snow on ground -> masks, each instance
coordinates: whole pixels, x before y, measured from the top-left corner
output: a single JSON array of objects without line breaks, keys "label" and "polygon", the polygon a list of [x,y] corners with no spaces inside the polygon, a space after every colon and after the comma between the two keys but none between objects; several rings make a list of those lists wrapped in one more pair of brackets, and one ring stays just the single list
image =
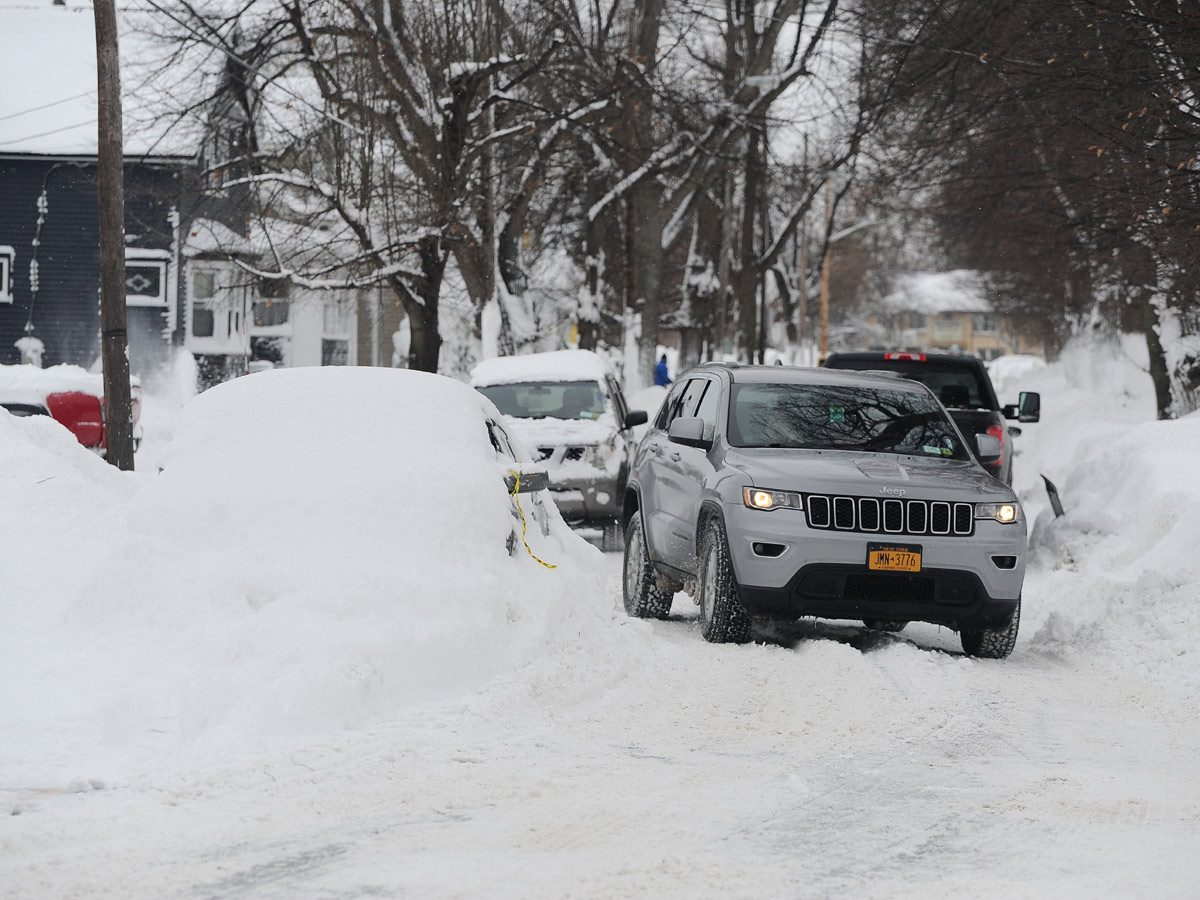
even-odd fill
[{"label": "snow on ground", "polygon": [[[106,734],[106,760],[126,763],[125,773],[104,778],[71,713],[90,702],[86,689],[56,694],[56,668],[165,637],[129,614],[117,584],[99,589],[91,575],[110,550],[104,531],[146,496],[149,472],[129,479],[93,464],[45,430],[0,420],[10,471],[5,482],[8,543],[51,568],[44,576],[6,571],[3,592],[0,800],[0,896],[203,897],[660,898],[1193,897],[1200,874],[1200,793],[1196,639],[1197,453],[1200,418],[1159,424],[1137,348],[1078,343],[1050,367],[1013,360],[994,369],[1002,402],[1015,402],[1018,390],[1041,391],[1044,418],[1017,438],[1016,487],[1036,520],[1021,635],[1014,655],[1004,662],[967,659],[946,630],[915,624],[896,637],[865,631],[853,623],[807,622],[761,630],[751,646],[713,646],[699,639],[691,598],[679,594],[668,622],[631,621],[620,610],[620,554],[606,556],[607,586],[564,578],[561,597],[576,612],[551,621],[534,654],[508,660],[485,685],[446,697],[431,689],[482,651],[478,642],[428,663],[429,690],[397,694],[375,717],[323,722],[288,742],[266,741],[272,722],[241,722],[246,753],[212,764],[201,743],[181,734],[154,759],[138,754],[139,733]],[[210,692],[199,679],[185,701],[220,712],[234,683],[266,714],[277,663],[250,647],[214,660]],[[320,674],[352,634],[353,621],[306,636],[295,621],[279,623]],[[110,674],[128,671],[130,696],[141,696],[154,676],[117,657],[106,660]],[[334,571],[355,527],[345,517],[319,564]],[[211,609],[191,642],[217,642],[230,621]],[[1067,515],[1054,519],[1039,474],[1058,484]],[[313,690],[293,701],[331,713],[340,700]],[[85,628],[64,612],[90,591],[93,605]],[[633,392],[631,405],[654,414],[664,392]],[[165,593],[187,595],[194,571],[177,571]],[[81,560],[77,567],[53,567],[58,542]],[[467,615],[460,601],[435,616],[439,625]],[[147,421],[147,454],[159,453],[150,436],[173,432]],[[489,587],[470,598],[485,609],[498,602]],[[373,615],[360,623],[373,632],[388,625]]]}]

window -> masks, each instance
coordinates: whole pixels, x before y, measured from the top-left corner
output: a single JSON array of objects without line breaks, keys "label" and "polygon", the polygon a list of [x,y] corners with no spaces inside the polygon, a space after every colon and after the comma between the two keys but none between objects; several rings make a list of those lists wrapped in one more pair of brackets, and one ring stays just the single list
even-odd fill
[{"label": "window", "polygon": [[708,383],[706,379],[700,378],[694,378],[689,380],[683,397],[678,415],[682,417],[694,417],[700,404],[701,397]]},{"label": "window", "polygon": [[618,421],[619,427],[623,428],[628,414],[628,409],[618,383],[610,376],[606,376],[605,382],[608,395],[612,400]]},{"label": "window", "polygon": [[933,322],[933,340],[940,342],[962,342],[964,338],[964,322],[956,316],[950,315],[941,315]]},{"label": "window", "polygon": [[289,315],[289,301],[276,299],[254,300],[253,307],[253,325],[260,327],[278,326],[287,324]]},{"label": "window", "polygon": [[704,429],[703,436],[705,440],[713,440],[717,421],[717,409],[720,393],[719,387],[716,382],[709,382],[695,414],[699,418],[704,422]]},{"label": "window", "polygon": [[654,427],[666,431],[669,427],[670,421],[679,414],[679,410],[686,382],[677,380],[670,390],[655,420]]},{"label": "window", "polygon": [[337,301],[325,303],[323,311],[323,325],[325,336],[336,336],[347,335],[350,330],[349,326],[348,305]]},{"label": "window", "polygon": [[349,364],[349,342],[345,340],[322,339],[322,366],[344,366]]},{"label": "window", "polygon": [[574,382],[535,382],[479,386],[478,390],[496,405],[501,413],[516,418],[532,418],[536,419],[553,418],[570,420],[579,419],[597,420],[605,411],[605,397],[598,383],[593,381]]},{"label": "window", "polygon": [[732,411],[729,424],[729,440],[732,446],[843,450],[930,456],[960,460],[969,458],[959,434],[942,407],[930,396],[909,391],[825,385],[761,384],[734,384],[731,396]]},{"label": "window", "polygon": [[168,306],[167,286],[169,252],[126,248],[125,283],[126,301],[128,306],[145,306],[164,307]]},{"label": "window", "polygon": [[0,246],[0,303],[13,304],[13,294],[12,275],[15,259],[15,251],[12,246]]},{"label": "window", "polygon": [[213,337],[215,332],[215,319],[211,304],[216,292],[216,271],[197,269],[192,272],[192,292],[191,305],[192,321],[192,335],[196,337]]},{"label": "window", "polygon": [[992,314],[980,313],[972,315],[973,323],[973,330],[976,332],[993,332],[995,329],[995,318]]}]

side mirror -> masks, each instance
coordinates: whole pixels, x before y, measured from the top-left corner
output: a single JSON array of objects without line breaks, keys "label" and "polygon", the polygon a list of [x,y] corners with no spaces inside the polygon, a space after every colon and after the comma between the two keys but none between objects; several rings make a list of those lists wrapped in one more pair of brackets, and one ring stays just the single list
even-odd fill
[{"label": "side mirror", "polygon": [[977,450],[976,455],[981,463],[990,463],[1000,459],[1002,452],[1002,446],[1001,439],[991,434],[979,433],[974,436]]},{"label": "side mirror", "polygon": [[1021,422],[1027,422],[1034,423],[1039,421],[1040,417],[1040,394],[1036,392],[1021,392],[1019,396],[1018,411],[1018,420]]},{"label": "side mirror", "polygon": [[644,410],[633,410],[628,412],[625,418],[625,427],[629,428],[648,423],[648,413]]},{"label": "side mirror", "polygon": [[706,451],[712,448],[712,441],[704,439],[704,421],[696,417],[681,417],[671,421],[668,432],[668,439],[672,442],[701,449]]},{"label": "side mirror", "polygon": [[550,481],[548,472],[544,467],[528,463],[523,463],[516,465],[503,465],[505,486],[510,494],[515,492],[523,494],[537,492],[548,488]]}]

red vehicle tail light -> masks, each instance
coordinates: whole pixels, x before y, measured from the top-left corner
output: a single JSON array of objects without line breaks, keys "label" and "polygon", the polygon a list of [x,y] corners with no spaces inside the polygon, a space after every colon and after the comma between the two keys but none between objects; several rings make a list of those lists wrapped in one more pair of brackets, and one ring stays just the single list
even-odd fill
[{"label": "red vehicle tail light", "polygon": [[91,394],[77,391],[48,394],[46,401],[46,405],[54,419],[66,426],[77,438],[82,445],[92,448],[103,447],[105,437],[102,406],[99,398]]},{"label": "red vehicle tail light", "polygon": [[1001,449],[1001,454],[999,458],[990,464],[998,467],[1003,464],[1004,456],[1004,427],[996,425],[987,426],[987,434],[995,437],[1000,441]]},{"label": "red vehicle tail light", "polygon": [[912,361],[926,361],[926,355],[922,353],[898,352],[887,352],[884,357],[887,360]]}]

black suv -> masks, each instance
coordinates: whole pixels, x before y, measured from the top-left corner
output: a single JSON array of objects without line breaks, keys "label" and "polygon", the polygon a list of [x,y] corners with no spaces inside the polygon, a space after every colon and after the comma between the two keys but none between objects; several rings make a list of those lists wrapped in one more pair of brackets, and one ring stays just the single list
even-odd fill
[{"label": "black suv", "polygon": [[863,351],[831,353],[823,364],[826,368],[860,370],[889,371],[924,384],[936,395],[968,440],[968,446],[974,446],[970,438],[976,434],[990,434],[1001,440],[1002,452],[999,459],[981,462],[986,470],[1007,485],[1012,482],[1013,435],[1020,435],[1020,429],[1006,426],[1006,420],[1033,423],[1040,419],[1040,394],[1033,392],[1020,392],[1019,403],[1000,406],[984,362],[977,357],[949,354],[906,352]]}]

